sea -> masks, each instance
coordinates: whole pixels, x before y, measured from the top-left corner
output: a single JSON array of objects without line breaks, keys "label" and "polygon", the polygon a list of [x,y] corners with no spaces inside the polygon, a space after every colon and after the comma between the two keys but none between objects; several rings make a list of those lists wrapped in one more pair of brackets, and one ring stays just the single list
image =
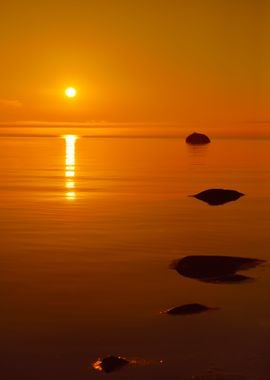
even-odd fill
[{"label": "sea", "polygon": [[[0,212],[0,289],[1,295],[0,318],[1,340],[0,346],[1,380],[81,380],[105,378],[135,380],[270,380],[270,305],[269,300],[270,278],[270,180],[270,139],[232,138],[213,138],[210,144],[202,146],[187,145],[183,136],[139,135],[87,135],[64,130],[58,134],[0,134]],[[235,256],[265,260],[264,264],[243,273],[250,277],[249,281],[234,283],[211,283],[183,276],[171,267],[172,262],[191,255]],[[190,196],[211,188],[233,189],[246,194],[238,200],[214,207]],[[131,364],[107,374],[95,370],[92,363],[111,355],[126,358]],[[171,316],[163,312],[173,307],[193,303],[199,303],[214,309],[199,314]]]}]

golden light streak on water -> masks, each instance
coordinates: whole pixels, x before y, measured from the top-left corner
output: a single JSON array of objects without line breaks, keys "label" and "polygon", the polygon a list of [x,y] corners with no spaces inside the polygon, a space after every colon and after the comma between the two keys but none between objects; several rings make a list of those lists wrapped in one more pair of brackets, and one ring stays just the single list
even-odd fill
[{"label": "golden light streak on water", "polygon": [[[74,189],[76,187],[74,179],[75,175],[75,170],[76,160],[75,151],[76,141],[79,137],[75,135],[66,135],[62,137],[64,138],[66,143],[65,168],[65,175],[66,179],[65,186],[67,190],[65,196],[67,200],[75,200],[76,198],[76,193]],[[73,189],[73,191],[69,190]]]}]

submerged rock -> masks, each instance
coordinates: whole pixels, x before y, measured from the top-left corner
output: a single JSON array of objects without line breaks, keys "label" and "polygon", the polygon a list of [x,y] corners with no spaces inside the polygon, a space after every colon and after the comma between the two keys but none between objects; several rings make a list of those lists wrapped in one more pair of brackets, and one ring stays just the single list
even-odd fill
[{"label": "submerged rock", "polygon": [[164,313],[171,315],[180,315],[184,316],[187,315],[196,314],[204,312],[211,310],[216,310],[219,308],[211,308],[201,304],[195,303],[190,303],[192,304],[187,304],[179,306],[166,310]]},{"label": "submerged rock", "polygon": [[251,278],[237,273],[239,271],[247,270],[255,267],[265,262],[264,260],[249,258],[225,256],[199,256],[196,255],[192,256],[188,256],[176,261],[171,264],[171,268],[176,270],[180,275],[205,282],[216,283],[237,283],[249,280]]},{"label": "submerged rock", "polygon": [[229,202],[234,201],[235,201],[241,197],[245,195],[244,194],[234,190],[218,189],[209,189],[191,196],[196,198],[209,204],[210,205],[222,205]]},{"label": "submerged rock", "polygon": [[121,369],[126,366],[139,367],[143,367],[151,365],[157,365],[163,364],[163,360],[144,360],[146,359],[135,357],[137,358],[124,358],[120,356],[115,356],[111,355],[113,356],[108,356],[102,359],[98,359],[97,361],[92,364],[92,366],[95,370],[106,373],[110,373]]},{"label": "submerged rock", "polygon": [[93,364],[93,368],[99,371],[106,372],[104,373],[109,373],[119,369],[131,363],[126,359],[119,356],[108,356],[103,359],[99,359],[95,362]]},{"label": "submerged rock", "polygon": [[193,134],[189,135],[186,139],[186,143],[190,144],[197,145],[207,144],[211,142],[208,136],[204,134],[194,132]]}]

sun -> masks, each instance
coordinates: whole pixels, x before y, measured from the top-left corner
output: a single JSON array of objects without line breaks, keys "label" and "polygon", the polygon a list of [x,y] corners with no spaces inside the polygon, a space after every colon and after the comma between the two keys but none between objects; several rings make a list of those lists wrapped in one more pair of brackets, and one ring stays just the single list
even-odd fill
[{"label": "sun", "polygon": [[76,97],[77,93],[77,90],[73,87],[69,87],[65,89],[65,95],[70,98],[72,98]]}]

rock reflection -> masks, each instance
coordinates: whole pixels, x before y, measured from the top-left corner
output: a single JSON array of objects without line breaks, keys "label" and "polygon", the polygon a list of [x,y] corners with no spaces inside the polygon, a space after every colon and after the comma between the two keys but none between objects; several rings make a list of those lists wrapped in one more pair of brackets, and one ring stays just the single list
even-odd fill
[{"label": "rock reflection", "polygon": [[191,278],[196,279],[200,281],[212,283],[238,283],[250,280],[251,278],[237,273],[238,271],[249,270],[265,262],[264,260],[249,258],[238,257],[222,256],[197,256],[188,256],[176,261],[171,264],[171,268],[176,270],[180,275]]},{"label": "rock reflection", "polygon": [[197,314],[212,310],[217,310],[220,308],[212,308],[201,304],[195,303],[190,303],[192,304],[187,304],[179,306],[174,307],[163,312],[161,313],[165,314],[172,315],[174,316],[179,315],[183,316]]},{"label": "rock reflection", "polygon": [[225,204],[229,202],[238,200],[240,197],[244,196],[244,194],[234,190],[216,189],[209,189],[191,196],[193,197],[214,206],[221,205]]}]

